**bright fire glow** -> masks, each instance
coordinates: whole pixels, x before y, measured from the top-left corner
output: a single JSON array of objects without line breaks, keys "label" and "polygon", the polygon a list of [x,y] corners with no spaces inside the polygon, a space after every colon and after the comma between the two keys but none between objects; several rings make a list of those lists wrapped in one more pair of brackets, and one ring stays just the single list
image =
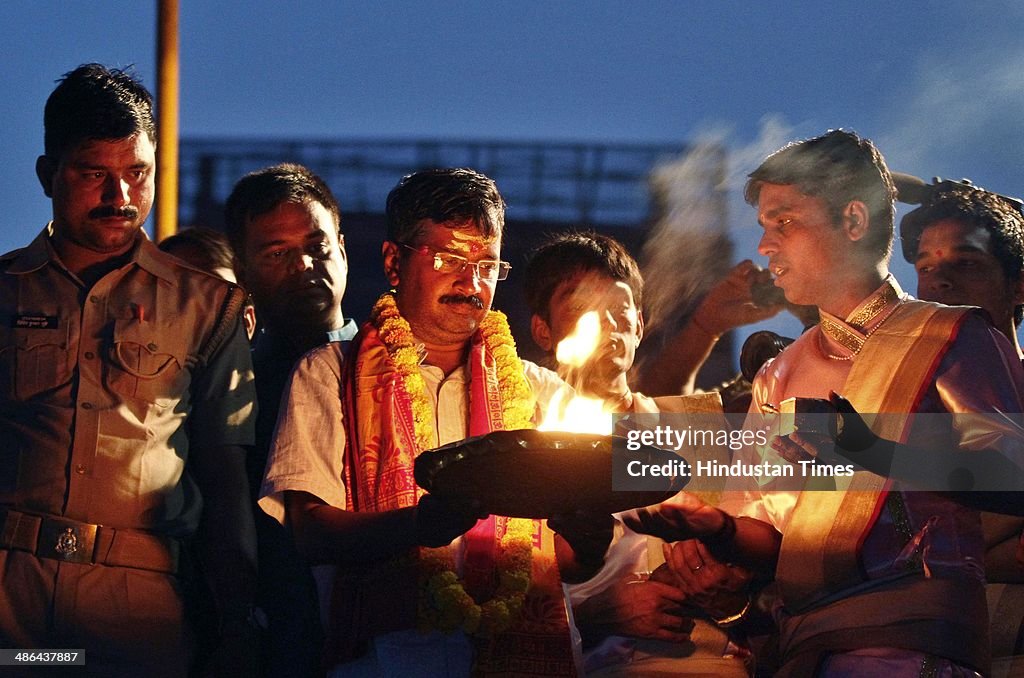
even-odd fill
[{"label": "bright fire glow", "polygon": [[578,320],[574,331],[563,339],[556,348],[556,360],[561,365],[577,368],[582,368],[598,346],[601,333],[599,316],[597,311],[589,311],[581,316]]},{"label": "bright fire glow", "polygon": [[[612,434],[612,416],[605,410],[603,401],[578,395],[567,399],[564,392],[559,392],[550,402],[539,430],[579,433]],[[600,341],[601,333],[599,315],[595,310],[584,314],[580,317],[573,332],[561,341],[556,348],[556,359],[560,365],[577,369],[585,367],[587,361],[596,349]]]},{"label": "bright fire glow", "polygon": [[613,429],[611,415],[605,409],[601,400],[578,396],[565,399],[564,393],[560,390],[550,402],[543,421],[538,427],[539,430],[578,433],[611,434]]}]

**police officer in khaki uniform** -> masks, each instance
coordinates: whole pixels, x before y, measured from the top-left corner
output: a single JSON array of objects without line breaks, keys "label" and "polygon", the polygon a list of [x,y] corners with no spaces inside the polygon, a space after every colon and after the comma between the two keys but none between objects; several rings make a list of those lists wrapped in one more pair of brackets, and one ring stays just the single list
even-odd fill
[{"label": "police officer in khaki uniform", "polygon": [[244,447],[254,439],[254,392],[247,340],[237,312],[244,296],[226,281],[193,270],[153,246],[141,229],[153,202],[155,142],[151,95],[128,74],[90,63],[66,74],[46,103],[44,155],[37,160],[37,175],[53,207],[53,219],[29,245],[0,259],[0,648],[84,648],[88,673],[119,676],[183,676],[189,671],[195,638],[188,622],[186,545],[194,535],[219,613],[219,647],[211,672],[246,672],[255,647],[250,615],[255,564],[253,530],[244,471]]}]

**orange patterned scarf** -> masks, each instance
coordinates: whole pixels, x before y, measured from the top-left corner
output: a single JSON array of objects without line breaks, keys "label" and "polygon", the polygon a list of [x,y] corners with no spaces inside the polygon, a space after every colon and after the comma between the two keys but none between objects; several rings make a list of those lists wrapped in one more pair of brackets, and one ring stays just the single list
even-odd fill
[{"label": "orange patterned scarf", "polygon": [[[392,295],[385,295],[375,304],[371,318],[352,344],[344,378],[347,440],[344,469],[348,511],[384,511],[415,505],[422,491],[414,484],[413,467],[416,456],[433,441],[434,413],[418,370],[419,359],[409,324],[400,317]],[[492,676],[566,676],[574,672],[566,611],[555,557],[553,534],[542,521],[523,521],[490,515],[465,534],[466,547],[462,585],[485,612],[500,610],[507,624],[456,624],[474,633],[477,652],[474,674]],[[533,399],[503,313],[489,312],[471,341],[469,353],[470,386],[469,433],[473,437],[493,431],[532,427]],[[532,540],[529,589],[517,599],[518,614],[495,595],[501,585],[502,539],[523,522]],[[404,557],[406,577],[414,567],[423,581],[441,558],[451,558],[435,549],[420,549],[418,554]],[[378,592],[377,596],[408,595],[407,586]],[[420,605],[419,627],[437,625],[426,623]],[[413,627],[412,619],[395,628]],[[410,606],[398,606],[408,614]],[[361,606],[368,604],[363,594]]]}]

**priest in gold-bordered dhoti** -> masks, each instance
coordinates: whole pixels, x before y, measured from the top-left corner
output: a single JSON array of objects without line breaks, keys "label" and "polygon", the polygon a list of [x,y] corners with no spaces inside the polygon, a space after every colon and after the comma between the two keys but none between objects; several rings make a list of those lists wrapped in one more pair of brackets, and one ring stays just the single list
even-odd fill
[{"label": "priest in gold-bordered dhoti", "polygon": [[[745,193],[764,232],[758,247],[790,302],[818,305],[823,320],[762,369],[754,384],[754,411],[775,410],[786,397],[828,398],[831,392],[842,393],[860,412],[906,414],[876,418],[879,436],[921,449],[952,448],[1020,449],[1021,431],[1011,421],[984,431],[934,427],[918,414],[1021,412],[1020,367],[1008,342],[981,315],[965,307],[948,307],[911,300],[887,271],[893,220],[893,187],[882,157],[870,142],[841,130],[791,145],[771,156],[752,174]],[[751,491],[727,504],[740,518],[706,507],[670,507],[639,514],[637,522],[650,530],[700,536],[715,554],[774,571],[776,598],[772,611],[780,631],[781,675],[970,675],[987,672],[989,661],[980,522],[976,511],[933,493],[914,492],[870,473],[859,472],[836,490],[793,492]]]}]

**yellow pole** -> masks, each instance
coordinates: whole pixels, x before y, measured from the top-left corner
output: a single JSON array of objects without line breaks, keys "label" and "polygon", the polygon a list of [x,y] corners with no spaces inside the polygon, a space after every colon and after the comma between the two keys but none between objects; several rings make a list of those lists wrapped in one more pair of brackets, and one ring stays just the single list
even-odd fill
[{"label": "yellow pole", "polygon": [[160,241],[177,232],[178,177],[179,65],[178,38],[178,0],[158,0],[157,60],[158,64],[157,103],[157,135],[156,216],[156,242]]}]

